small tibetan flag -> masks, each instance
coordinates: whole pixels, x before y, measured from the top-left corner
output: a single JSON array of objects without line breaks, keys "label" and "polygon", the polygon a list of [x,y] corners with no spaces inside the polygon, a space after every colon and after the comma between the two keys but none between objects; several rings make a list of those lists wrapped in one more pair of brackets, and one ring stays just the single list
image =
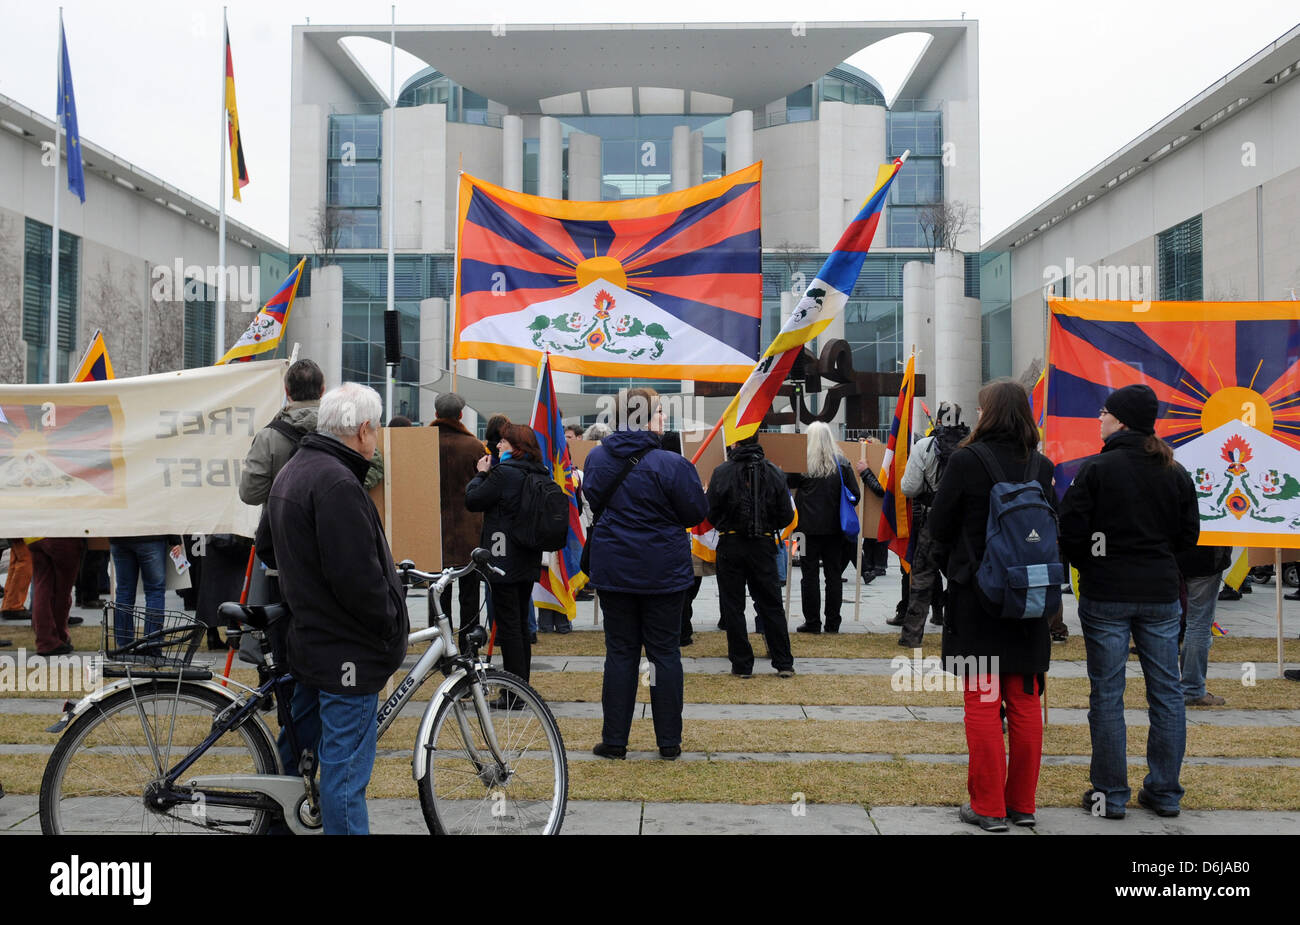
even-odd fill
[{"label": "small tibetan flag", "polygon": [[73,382],[86,382],[111,380],[115,378],[101,330],[96,330],[71,380]]},{"label": "small tibetan flag", "polygon": [[233,199],[242,202],[241,189],[250,182],[244,156],[237,108],[232,56],[227,26],[225,34],[225,106],[233,185]]},{"label": "small tibetan flag", "polygon": [[877,537],[899,556],[905,569],[910,571],[912,503],[901,491],[900,486],[910,452],[912,440],[912,416],[915,393],[915,355],[910,355],[907,362],[886,448],[880,480],[885,493],[882,499],[882,508]]},{"label": "small tibetan flag", "polygon": [[305,264],[304,257],[288,276],[280,288],[259,312],[248,328],[239,339],[215,365],[220,365],[234,361],[244,360],[261,353],[274,350],[282,338]]},{"label": "small tibetan flag", "polygon": [[569,499],[569,530],[564,548],[548,554],[548,562],[533,590],[533,601],[537,607],[565,614],[571,622],[576,615],[576,595],[587,582],[587,576],[581,572],[580,564],[585,538],[577,496],[574,471],[553,384],[548,354],[544,354],[539,366],[537,399],[531,426],[537,438],[545,466],[552,478]]}]

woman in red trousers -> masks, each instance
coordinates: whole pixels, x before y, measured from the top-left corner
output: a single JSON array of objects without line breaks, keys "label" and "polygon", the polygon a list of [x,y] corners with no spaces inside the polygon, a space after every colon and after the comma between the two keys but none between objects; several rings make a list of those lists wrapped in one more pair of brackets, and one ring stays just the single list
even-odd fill
[{"label": "woman in red trousers", "polygon": [[[985,534],[993,481],[971,444],[985,444],[1010,482],[1038,480],[1045,498],[1055,506],[1052,484],[1053,462],[1035,451],[1039,438],[1025,388],[1017,382],[1006,380],[988,384],[978,393],[979,415],[975,428],[951,458],[941,480],[928,523],[950,588],[941,645],[946,667],[964,678],[965,726],[969,753],[968,786],[971,803],[961,806],[960,819],[988,831],[1007,831],[1009,823],[1033,827],[1042,744],[1042,718],[1039,703],[1051,654],[1048,619],[1008,620],[988,614],[976,593],[975,575],[985,551]],[[1004,745],[1000,708],[1005,703],[1010,751]]]}]

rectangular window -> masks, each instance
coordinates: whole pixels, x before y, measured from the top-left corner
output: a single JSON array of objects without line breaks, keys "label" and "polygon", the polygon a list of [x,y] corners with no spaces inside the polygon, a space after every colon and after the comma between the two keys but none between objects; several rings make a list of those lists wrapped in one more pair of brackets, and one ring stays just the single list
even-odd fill
[{"label": "rectangular window", "polygon": [[888,246],[917,248],[927,246],[920,224],[922,206],[892,206],[887,209],[886,218],[888,229]]},{"label": "rectangular window", "polygon": [[1185,300],[1198,301],[1203,298],[1202,283],[1202,216],[1198,215],[1157,235],[1157,249],[1159,300]]},{"label": "rectangular window", "polygon": [[340,216],[344,216],[340,230],[338,247],[343,249],[370,248],[380,248],[380,213],[378,209],[354,208],[352,209],[339,209]]},{"label": "rectangular window", "polygon": [[[48,382],[48,368],[51,252],[53,233],[52,227],[28,218],[25,224],[25,247],[22,304],[22,336],[27,346],[27,382]],[[57,379],[66,382],[76,338],[80,250],[80,238],[61,230],[59,265]]]},{"label": "rectangular window", "polygon": [[941,159],[936,157],[913,157],[908,160],[906,169],[899,172],[890,189],[890,204],[910,205],[936,203],[943,200],[943,172]]},{"label": "rectangular window", "polygon": [[327,200],[331,205],[376,207],[381,203],[380,161],[362,161],[351,164],[336,160],[331,160],[328,165],[328,175]]},{"label": "rectangular window", "polygon": [[381,246],[380,225],[380,206],[382,202],[382,117],[378,114],[329,115],[329,133],[326,202],[328,206],[337,206],[342,225],[337,246],[341,249],[376,249]]},{"label": "rectangular window", "polygon": [[942,125],[941,112],[937,111],[889,111],[887,117],[888,153],[890,157],[898,157],[905,150],[910,150],[913,156],[938,156],[942,154]]},{"label": "rectangular window", "polygon": [[210,289],[200,280],[186,280],[184,287],[184,365],[186,369],[210,366],[215,363],[215,291]]},{"label": "rectangular window", "polygon": [[328,158],[335,159],[373,160],[381,158],[381,145],[382,125],[381,116],[377,114],[360,114],[354,115],[332,114],[329,118],[329,139]]}]

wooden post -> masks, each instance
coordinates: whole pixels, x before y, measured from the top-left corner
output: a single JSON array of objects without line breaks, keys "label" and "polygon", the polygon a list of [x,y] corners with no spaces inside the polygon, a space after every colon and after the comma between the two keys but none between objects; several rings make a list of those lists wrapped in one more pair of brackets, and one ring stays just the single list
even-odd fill
[{"label": "wooden post", "polygon": [[[853,619],[855,623],[860,622],[860,602],[862,554],[864,526],[865,484],[865,478],[859,484],[859,497],[858,512],[860,529],[856,544],[856,554],[854,615]],[[859,445],[860,451],[859,462],[866,462],[866,439],[859,439]]]},{"label": "wooden post", "polygon": [[[788,623],[790,613],[792,581],[794,567],[792,551],[795,545],[792,540],[785,540],[786,552],[788,556],[787,565],[787,575],[785,591],[785,617]],[[808,615],[804,615],[805,623],[809,619]],[[801,564],[801,571],[803,567]]]},{"label": "wooden post", "polygon": [[600,603],[598,590],[593,589],[593,601],[594,621],[594,625],[599,626],[600,622]]},{"label": "wooden post", "polygon": [[1276,599],[1277,658],[1278,677],[1282,678],[1284,655],[1283,630],[1283,571],[1282,548],[1275,548],[1274,570]]}]

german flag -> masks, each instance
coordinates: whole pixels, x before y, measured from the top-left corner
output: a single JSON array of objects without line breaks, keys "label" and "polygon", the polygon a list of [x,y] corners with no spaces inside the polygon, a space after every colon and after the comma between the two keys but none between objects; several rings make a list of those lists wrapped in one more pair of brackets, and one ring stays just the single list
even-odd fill
[{"label": "german flag", "polygon": [[71,381],[76,382],[107,381],[115,378],[112,366],[106,348],[101,330],[96,330]]},{"label": "german flag", "polygon": [[234,200],[242,202],[241,189],[250,183],[244,155],[238,117],[234,79],[232,56],[227,26],[225,34],[225,104],[230,150]]}]

